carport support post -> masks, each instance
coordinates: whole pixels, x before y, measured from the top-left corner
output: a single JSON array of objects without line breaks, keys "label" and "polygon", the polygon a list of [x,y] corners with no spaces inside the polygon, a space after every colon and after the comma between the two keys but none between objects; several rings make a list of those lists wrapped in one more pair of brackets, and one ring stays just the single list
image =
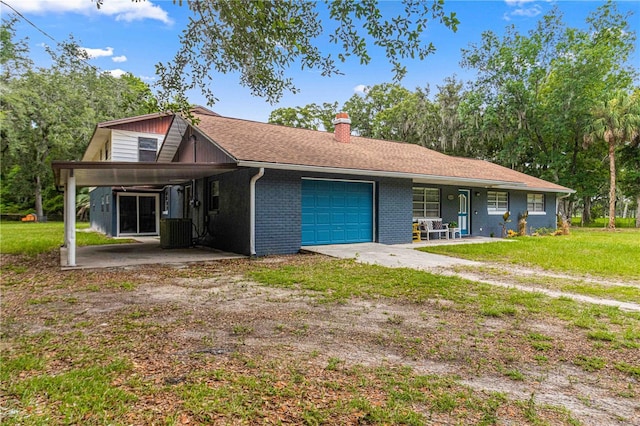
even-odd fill
[{"label": "carport support post", "polygon": [[68,247],[68,226],[66,216],[68,207],[67,200],[67,185],[64,186],[63,201],[63,212],[64,234],[64,239],[63,246],[64,248]]},{"label": "carport support post", "polygon": [[71,169],[67,178],[67,182],[65,186],[65,191],[66,207],[65,213],[67,258],[67,266],[72,267],[76,267],[76,225],[75,221],[76,217],[75,205],[76,189],[76,181],[73,168]]}]

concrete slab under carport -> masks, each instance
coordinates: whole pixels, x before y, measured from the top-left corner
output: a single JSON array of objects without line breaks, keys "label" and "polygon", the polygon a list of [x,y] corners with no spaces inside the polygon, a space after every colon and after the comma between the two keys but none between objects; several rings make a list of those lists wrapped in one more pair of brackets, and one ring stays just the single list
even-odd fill
[{"label": "concrete slab under carport", "polygon": [[60,251],[61,266],[62,270],[88,269],[94,269],[153,264],[182,264],[187,263],[246,258],[247,256],[222,251],[215,249],[200,246],[189,248],[164,249],[160,247],[160,237],[145,237],[141,238],[135,237],[136,242],[130,243],[113,244],[77,247],[76,266],[72,267],[67,266],[66,248],[62,247]]}]

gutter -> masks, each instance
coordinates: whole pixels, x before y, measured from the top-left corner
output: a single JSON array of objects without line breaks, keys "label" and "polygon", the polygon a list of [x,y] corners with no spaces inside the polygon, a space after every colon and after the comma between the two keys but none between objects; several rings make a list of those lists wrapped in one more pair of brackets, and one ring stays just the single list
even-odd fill
[{"label": "gutter", "polygon": [[252,176],[250,183],[250,254],[252,258],[256,256],[255,242],[256,226],[256,217],[255,194],[255,186],[257,181],[264,176],[265,171],[264,167],[261,167],[256,175]]},{"label": "gutter", "polygon": [[556,193],[573,193],[574,191],[568,188],[557,189],[547,188],[538,188],[528,187],[525,183],[483,179],[457,177],[451,176],[430,175],[402,172],[359,169],[349,169],[333,167],[300,165],[283,163],[273,163],[254,161],[245,161],[239,160],[237,165],[240,167],[263,168],[294,171],[354,175],[374,176],[379,177],[399,178],[417,180],[427,180],[431,183],[446,185],[451,185],[474,186],[488,188],[521,190],[545,192]]},{"label": "gutter", "polygon": [[577,191],[573,191],[571,192],[565,194],[565,195],[556,197],[556,208],[555,210],[557,216],[559,214],[559,210],[560,200],[567,198],[571,195]]}]

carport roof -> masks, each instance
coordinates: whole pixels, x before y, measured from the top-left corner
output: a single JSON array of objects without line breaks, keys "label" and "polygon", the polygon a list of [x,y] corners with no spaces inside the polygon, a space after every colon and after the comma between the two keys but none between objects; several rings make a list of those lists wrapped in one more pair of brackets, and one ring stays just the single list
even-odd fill
[{"label": "carport roof", "polygon": [[52,166],[55,177],[55,183],[59,188],[63,188],[72,172],[78,187],[105,186],[129,186],[177,184],[218,174],[235,170],[239,167],[234,163],[215,164],[205,163],[167,163],[145,162],[97,162],[53,161]]}]

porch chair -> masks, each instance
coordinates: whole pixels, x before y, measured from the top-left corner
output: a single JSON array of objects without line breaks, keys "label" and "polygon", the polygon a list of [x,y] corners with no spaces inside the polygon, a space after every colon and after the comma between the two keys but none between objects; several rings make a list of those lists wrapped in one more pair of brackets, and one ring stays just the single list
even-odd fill
[{"label": "porch chair", "polygon": [[413,225],[412,238],[413,242],[420,242],[421,240],[421,236],[420,227],[419,223],[413,223]]}]

